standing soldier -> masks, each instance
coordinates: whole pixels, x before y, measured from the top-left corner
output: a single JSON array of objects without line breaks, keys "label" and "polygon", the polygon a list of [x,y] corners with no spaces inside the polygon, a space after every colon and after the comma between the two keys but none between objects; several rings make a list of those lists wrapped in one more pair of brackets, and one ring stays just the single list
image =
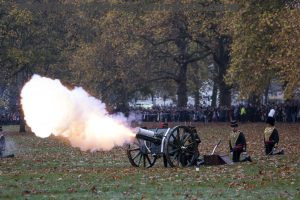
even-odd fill
[{"label": "standing soldier", "polygon": [[278,145],[279,141],[279,135],[278,131],[275,127],[275,120],[274,116],[275,114],[275,110],[273,109],[271,109],[266,120],[267,126],[264,131],[264,137],[265,151],[266,155],[277,155],[284,154],[284,152],[283,150],[276,152],[276,146]]},{"label": "standing soldier", "polygon": [[236,120],[232,121],[231,120],[231,124],[232,130],[230,134],[230,138],[229,143],[230,151],[232,154],[232,158],[233,162],[237,162],[252,161],[250,156],[248,156],[242,160],[240,160],[240,156],[242,152],[246,152],[246,139],[244,135],[241,131],[237,129],[238,125]]}]

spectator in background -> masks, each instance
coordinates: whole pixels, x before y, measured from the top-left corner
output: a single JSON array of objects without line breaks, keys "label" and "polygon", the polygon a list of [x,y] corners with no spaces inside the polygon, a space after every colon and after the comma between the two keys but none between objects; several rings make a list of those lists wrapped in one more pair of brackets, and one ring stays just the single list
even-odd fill
[{"label": "spectator in background", "polygon": [[296,103],[295,101],[291,107],[291,110],[292,122],[296,122],[297,118],[298,111],[298,107]]},{"label": "spectator in background", "polygon": [[242,122],[244,123],[246,120],[246,113],[247,115],[245,106],[242,106],[240,111],[241,121]]},{"label": "spectator in background", "polygon": [[236,106],[234,108],[234,120],[238,120],[239,118],[239,108],[240,107]]},{"label": "spectator in background", "polygon": [[[156,106],[151,109],[139,108],[131,108],[131,112],[142,113],[142,120],[148,122],[167,121],[180,122],[178,121],[185,122],[194,121],[196,122],[201,121],[205,123],[210,122],[223,122],[235,120],[238,120],[242,122],[250,121],[253,122],[265,122],[267,118],[268,114],[268,110],[272,107],[276,109],[277,113],[276,117],[276,121],[280,121],[285,122],[285,121],[296,122],[300,119],[299,105],[295,103],[288,102],[286,103],[277,104],[259,105],[250,105],[246,107],[245,105],[236,106],[228,107],[217,107],[215,108],[210,106],[194,108],[192,105],[187,108],[180,108],[164,106]],[[1,118],[2,124],[7,124],[18,123],[19,118],[14,114],[3,113],[3,115]]]}]

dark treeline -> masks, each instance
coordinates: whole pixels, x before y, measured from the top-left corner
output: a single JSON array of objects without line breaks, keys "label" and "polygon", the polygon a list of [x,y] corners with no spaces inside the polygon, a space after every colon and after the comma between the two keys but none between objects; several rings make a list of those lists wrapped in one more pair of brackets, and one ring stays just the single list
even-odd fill
[{"label": "dark treeline", "polygon": [[1,114],[0,117],[0,125],[16,125],[20,124],[20,118],[19,113],[4,113],[6,114]]},{"label": "dark treeline", "polygon": [[[205,82],[213,86],[212,107],[231,106],[232,89],[238,92],[241,98],[246,100],[260,98],[266,94],[272,81],[278,81],[283,87],[286,99],[295,98],[295,92],[299,87],[299,72],[300,24],[299,4],[293,0],[260,1],[234,0],[216,0],[190,1],[201,5],[201,9],[215,4],[234,5],[238,9],[224,11],[210,9],[201,11],[180,9],[163,11],[146,11],[141,9],[136,11],[101,9],[96,4],[102,5],[111,1],[95,0],[90,1],[76,0],[48,0],[34,1],[28,0],[25,4],[15,0],[10,1],[0,0],[0,25],[1,29],[0,46],[0,110],[11,113],[20,110],[19,97],[22,86],[34,73],[53,78],[58,78],[70,88],[78,85],[84,87],[90,94],[99,98],[108,105],[122,111],[128,110],[130,101],[141,97],[154,96],[158,94],[175,99],[177,107],[187,107],[188,96],[194,96],[198,107],[201,99],[200,89]],[[174,1],[154,1],[157,3],[172,4]],[[180,1],[175,4],[181,3],[187,5],[187,1]],[[22,113],[19,113],[21,123],[23,120]],[[119,5],[124,1],[114,1]],[[125,1],[133,4],[137,1]]]}]

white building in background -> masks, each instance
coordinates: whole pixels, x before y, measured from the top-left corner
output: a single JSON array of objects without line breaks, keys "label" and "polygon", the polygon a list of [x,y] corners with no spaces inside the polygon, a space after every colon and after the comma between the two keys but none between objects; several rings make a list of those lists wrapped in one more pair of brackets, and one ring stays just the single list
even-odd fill
[{"label": "white building in background", "polygon": [[[277,102],[281,102],[281,103],[285,101],[284,95],[284,91],[282,85],[279,83],[274,81],[271,85],[269,90],[268,97],[269,101]],[[300,88],[298,88],[295,92],[294,100],[300,101]]]},{"label": "white building in background", "polygon": [[[133,101],[130,105],[131,106],[135,107],[152,108],[152,106],[176,106],[176,102],[175,102],[170,98],[165,99],[165,101],[163,97],[155,97],[152,102],[152,98],[148,98],[145,100],[139,100],[134,103]],[[268,95],[268,101],[271,102],[276,102],[283,103],[285,100],[282,86],[277,82],[273,82],[270,87]],[[212,94],[212,86],[208,83],[202,87],[200,93],[201,96],[200,101],[200,105],[206,106],[210,106],[211,104],[212,98],[211,100]],[[232,94],[232,105],[247,104],[247,100],[239,100],[238,96],[238,92],[233,91]],[[188,100],[188,105],[194,105],[195,101],[193,97],[189,95]],[[296,92],[296,99],[300,100],[300,87]],[[218,103],[218,96],[217,98],[217,105]],[[262,102],[265,102],[263,98]]]},{"label": "white building in background", "polygon": [[270,86],[268,94],[268,101],[275,102],[280,102],[280,103],[284,102],[284,95],[282,85],[277,82],[273,81]]},{"label": "white building in background", "polygon": [[284,95],[282,91],[277,91],[269,93],[268,98],[269,101],[284,102]]},{"label": "white building in background", "polygon": [[[170,107],[171,106],[176,106],[176,101],[175,101],[171,98],[164,99],[163,97],[158,97],[160,96],[153,98],[153,101],[150,97],[145,99],[140,99],[135,102],[133,101],[128,104],[132,107],[152,108],[154,106],[166,106]],[[210,85],[206,84],[201,88],[200,93],[201,98],[200,99],[200,104],[206,106],[210,106],[211,104],[212,88]],[[189,96],[188,99],[187,105],[194,105],[195,103],[195,99],[191,96]],[[175,98],[177,99],[177,95]]]}]

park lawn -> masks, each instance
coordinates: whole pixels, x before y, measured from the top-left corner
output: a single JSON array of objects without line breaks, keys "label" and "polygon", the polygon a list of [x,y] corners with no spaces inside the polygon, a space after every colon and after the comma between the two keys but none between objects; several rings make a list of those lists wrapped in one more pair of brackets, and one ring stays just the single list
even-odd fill
[{"label": "park lawn", "polygon": [[19,131],[19,126],[17,125],[5,125],[7,126],[3,126],[2,128],[4,132],[15,132]]},{"label": "park lawn", "polygon": [[[282,156],[274,156],[266,157],[263,153],[262,134],[265,124],[261,123],[247,124],[241,124],[241,130],[246,134],[249,152],[253,159],[253,163],[241,163],[230,166],[229,165],[202,167],[197,172],[194,167],[186,168],[164,168],[160,161],[152,168],[148,169],[132,168],[123,148],[119,147],[107,152],[82,152],[76,148],[71,147],[67,142],[55,137],[44,139],[39,138],[30,133],[22,134],[14,132],[7,132],[6,134],[10,150],[16,154],[16,158],[0,160],[0,199],[300,199],[300,124],[277,124],[281,139],[280,146],[285,149],[286,154]],[[196,125],[202,141],[199,149],[202,155],[209,154],[219,139],[223,141],[216,152],[226,153],[228,144],[227,140],[230,129],[226,123],[209,124],[205,125],[201,123]],[[155,124],[145,124],[149,127]]]}]

